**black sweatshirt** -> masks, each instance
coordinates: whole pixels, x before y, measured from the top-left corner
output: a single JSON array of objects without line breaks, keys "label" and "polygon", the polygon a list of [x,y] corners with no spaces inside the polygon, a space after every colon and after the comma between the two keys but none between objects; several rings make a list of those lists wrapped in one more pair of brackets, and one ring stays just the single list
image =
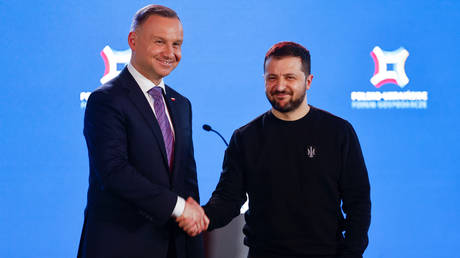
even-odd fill
[{"label": "black sweatshirt", "polygon": [[[351,125],[347,121],[311,106],[307,115],[297,121],[284,121],[277,118],[269,111],[234,132],[225,154],[222,173],[218,184],[210,200],[205,206],[205,211],[211,221],[209,230],[227,225],[239,213],[241,205],[246,201],[246,192],[249,197],[249,210],[245,213],[246,224],[243,230],[245,237],[245,243],[250,249],[250,255],[254,257],[312,257],[325,255],[333,257],[361,257],[368,243],[367,233],[370,223],[370,188],[367,172],[358,139]],[[344,219],[342,211],[347,215]]]}]

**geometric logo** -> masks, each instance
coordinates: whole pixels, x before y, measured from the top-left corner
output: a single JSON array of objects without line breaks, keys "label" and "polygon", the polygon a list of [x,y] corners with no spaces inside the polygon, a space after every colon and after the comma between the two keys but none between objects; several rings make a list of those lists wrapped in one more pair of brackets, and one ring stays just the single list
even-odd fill
[{"label": "geometric logo", "polygon": [[370,54],[373,59],[375,68],[374,70],[374,74],[370,81],[376,88],[378,88],[385,84],[391,83],[399,86],[402,88],[409,83],[409,79],[405,72],[405,62],[410,53],[402,47],[396,50],[392,51],[383,51],[380,47],[376,46]]},{"label": "geometric logo", "polygon": [[[109,46],[105,46],[101,53],[100,53],[103,59],[105,66],[104,76],[100,80],[101,84],[105,83],[117,76],[126,64],[128,64],[131,56],[131,49],[120,51],[112,50]],[[120,67],[120,70],[116,69]]]},{"label": "geometric logo", "polygon": [[[397,90],[393,90],[361,91],[352,91],[350,96],[351,100],[351,108],[358,109],[420,109],[418,110],[427,109],[428,103],[428,91],[422,91],[402,90],[409,83],[409,79],[406,74],[405,69],[405,63],[410,53],[402,47],[393,51],[384,51],[376,45],[370,54],[374,62],[375,70],[370,82],[377,88],[389,83],[397,85],[402,89]],[[310,157],[313,151],[309,149],[307,155]]]}]

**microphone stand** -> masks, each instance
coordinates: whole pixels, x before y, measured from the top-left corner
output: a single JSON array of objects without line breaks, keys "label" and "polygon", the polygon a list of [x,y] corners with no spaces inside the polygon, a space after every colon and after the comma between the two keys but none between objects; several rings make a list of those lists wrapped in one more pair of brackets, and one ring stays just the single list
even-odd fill
[{"label": "microphone stand", "polygon": [[211,128],[211,126],[207,124],[205,124],[201,127],[206,131],[211,131],[217,134],[223,141],[228,148],[228,144],[224,137],[217,131]]}]

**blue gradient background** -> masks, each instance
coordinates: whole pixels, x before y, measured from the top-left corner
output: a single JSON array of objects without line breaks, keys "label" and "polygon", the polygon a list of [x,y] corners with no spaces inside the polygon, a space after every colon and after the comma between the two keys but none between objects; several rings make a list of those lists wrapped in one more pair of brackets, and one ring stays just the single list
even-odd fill
[{"label": "blue gradient background", "polygon": [[[460,103],[458,82],[460,33],[460,1],[453,1],[288,1],[182,1],[157,1],[175,9],[181,18],[185,30],[182,60],[178,68],[164,81],[192,100],[194,116],[193,133],[202,203],[207,201],[218,180],[225,147],[217,137],[202,130],[202,123],[209,123],[228,139],[234,130],[270,108],[265,98],[262,66],[264,54],[272,44],[284,40],[297,41],[311,50],[313,83],[308,95],[310,104],[329,111],[350,121],[359,135],[371,179],[373,206],[369,246],[365,258],[396,257],[458,257],[458,244],[460,240],[459,175],[460,165],[458,155],[460,123],[457,108]],[[57,1],[45,0],[32,2],[0,0],[0,49],[2,54],[0,108],[0,257],[76,257],[86,199],[88,172],[87,151],[82,132],[84,109],[80,108],[79,93],[96,89],[104,71],[104,64],[99,52],[108,44],[115,50],[128,49],[127,36],[132,16],[140,7],[150,3],[145,1]],[[377,45],[388,51],[404,46],[410,53],[406,63],[406,72],[411,82],[403,90],[428,91],[429,97],[427,110],[357,110],[350,107],[350,91],[376,91],[369,81],[375,67],[369,53]],[[401,90],[397,85],[383,85],[379,90]]]}]

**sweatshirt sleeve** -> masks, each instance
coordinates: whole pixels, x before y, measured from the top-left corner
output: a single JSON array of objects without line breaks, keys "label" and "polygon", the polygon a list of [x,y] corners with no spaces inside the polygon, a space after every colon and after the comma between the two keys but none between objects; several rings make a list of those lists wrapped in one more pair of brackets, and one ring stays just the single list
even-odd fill
[{"label": "sweatshirt sleeve", "polygon": [[371,212],[370,191],[370,187],[367,170],[362,153],[359,141],[353,128],[347,121],[346,123],[346,133],[342,145],[342,172],[340,177],[339,188],[343,202],[342,209],[346,216],[345,223],[345,243],[343,251],[340,257],[347,258],[360,258],[368,244],[368,231],[370,224]]},{"label": "sweatshirt sleeve", "polygon": [[205,212],[210,220],[210,224],[208,230],[212,230],[216,228],[222,227],[229,223],[233,218],[239,215],[241,207],[247,199],[244,184],[244,177],[241,160],[241,153],[239,149],[237,131],[235,131],[225,152],[223,164],[223,169],[218,183],[209,201],[204,207]]}]

